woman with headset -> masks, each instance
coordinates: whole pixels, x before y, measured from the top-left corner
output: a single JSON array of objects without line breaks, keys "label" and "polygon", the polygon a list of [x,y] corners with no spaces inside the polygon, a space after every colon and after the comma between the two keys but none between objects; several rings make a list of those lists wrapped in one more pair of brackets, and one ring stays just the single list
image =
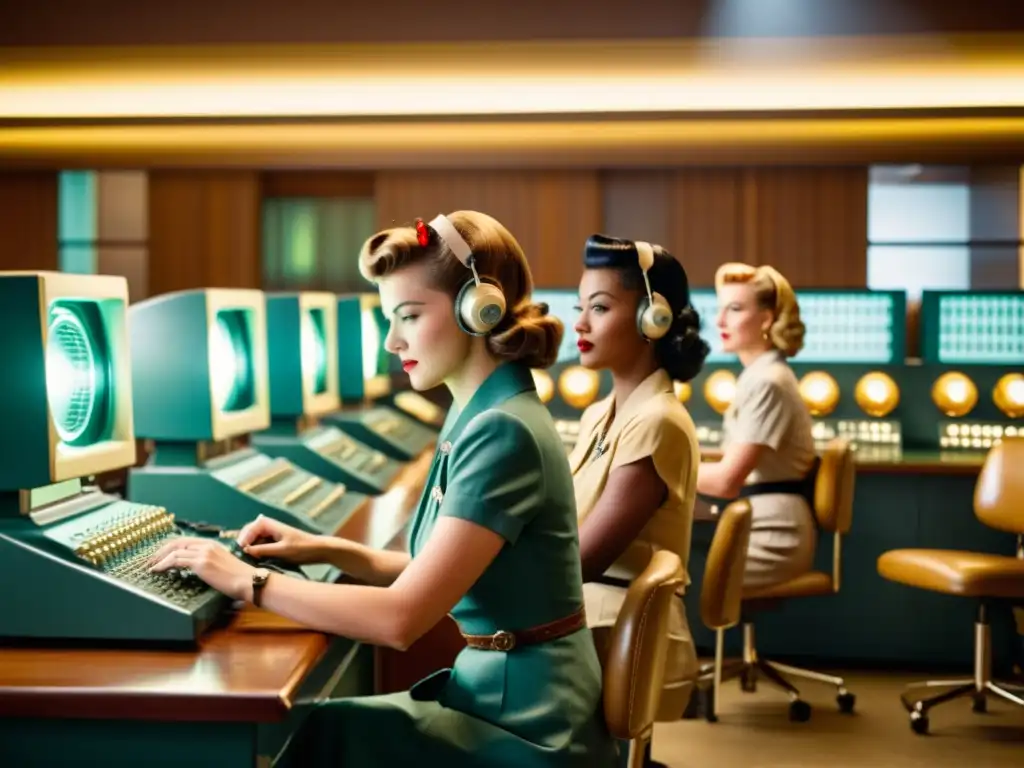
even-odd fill
[{"label": "woman with headset", "polygon": [[[727,501],[741,495],[749,499],[754,513],[744,579],[745,587],[765,587],[795,578],[812,569],[817,537],[816,521],[810,506],[815,472],[815,450],[811,417],[800,396],[798,382],[787,361],[802,349],[805,331],[796,296],[788,280],[774,268],[764,265],[756,267],[740,263],[726,263],[717,270],[715,283],[719,309],[717,324],[724,351],[736,354],[744,368],[737,380],[734,399],[724,416],[721,460],[700,465],[697,488],[700,494]],[[710,540],[702,535],[699,550],[710,546]]]},{"label": "woman with headset", "polygon": [[[610,371],[613,385],[611,395],[589,407],[581,417],[579,439],[570,455],[576,498],[588,623],[602,652],[631,580],[640,574],[656,550],[667,549],[679,555],[685,570],[688,559],[700,453],[694,424],[675,394],[673,381],[687,382],[698,374],[710,349],[699,335],[700,319],[690,303],[688,280],[682,265],[661,246],[593,234],[586,242],[576,327],[581,363],[590,369]],[[658,716],[662,720],[678,720],[689,698],[699,668],[681,600],[674,604],[670,647]]]},{"label": "woman with headset", "polygon": [[314,709],[293,739],[285,759],[293,766],[487,765],[492,766],[610,766],[616,751],[603,720],[601,671],[592,636],[585,624],[573,487],[561,442],[548,412],[537,396],[530,369],[552,364],[563,332],[562,324],[530,299],[532,280],[521,246],[499,222],[479,212],[462,211],[373,235],[360,253],[360,272],[379,286],[382,307],[391,323],[385,344],[399,358],[415,389],[446,385],[454,398],[409,535],[409,554],[375,550],[341,539],[307,534],[263,517],[244,527],[237,542],[252,556],[332,563],[365,585],[314,583],[250,567],[215,543],[180,538],[156,554],[154,568],[187,567],[216,588],[316,629],[368,643],[406,649],[450,612],[468,642],[451,669],[435,673],[401,694],[327,701]]}]

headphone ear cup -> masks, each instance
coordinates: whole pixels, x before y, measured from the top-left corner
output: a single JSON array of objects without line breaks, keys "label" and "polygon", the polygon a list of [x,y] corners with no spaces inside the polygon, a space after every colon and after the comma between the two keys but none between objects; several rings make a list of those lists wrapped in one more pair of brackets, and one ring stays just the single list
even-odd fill
[{"label": "headphone ear cup", "polygon": [[653,303],[646,298],[641,299],[638,311],[638,329],[641,336],[648,340],[652,341],[660,339],[667,334],[672,324],[673,316],[671,308],[665,299],[659,293],[653,293]]},{"label": "headphone ear cup", "polygon": [[456,320],[461,330],[471,335],[478,336],[488,335],[501,321],[506,314],[506,300],[500,288],[488,282],[477,283],[471,280],[464,284],[456,298],[455,307]]}]

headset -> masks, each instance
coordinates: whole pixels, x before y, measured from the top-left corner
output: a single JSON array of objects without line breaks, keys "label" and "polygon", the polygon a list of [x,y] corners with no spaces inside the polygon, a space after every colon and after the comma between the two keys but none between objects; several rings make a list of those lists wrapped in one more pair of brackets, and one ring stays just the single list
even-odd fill
[{"label": "headset", "polygon": [[640,301],[637,314],[637,325],[640,335],[648,341],[654,341],[662,338],[669,332],[673,319],[673,312],[667,300],[660,293],[652,293],[648,275],[648,271],[654,265],[654,252],[652,244],[642,241],[636,241],[635,245],[638,256],[639,265],[643,275],[647,296]]},{"label": "headset", "polygon": [[473,277],[462,286],[455,299],[454,307],[456,320],[461,330],[473,336],[484,336],[490,333],[504,318],[506,311],[506,300],[500,286],[493,280],[486,278],[482,280],[478,275],[472,250],[450,220],[443,214],[439,214],[429,224],[457,259],[472,271]]}]

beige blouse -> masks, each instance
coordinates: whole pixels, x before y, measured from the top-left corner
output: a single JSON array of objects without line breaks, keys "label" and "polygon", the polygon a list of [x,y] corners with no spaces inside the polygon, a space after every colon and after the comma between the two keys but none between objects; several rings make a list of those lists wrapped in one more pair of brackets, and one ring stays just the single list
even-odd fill
[{"label": "beige blouse", "polygon": [[[671,380],[663,369],[658,369],[633,391],[617,416],[614,412],[614,396],[610,395],[587,409],[581,419],[579,439],[569,458],[574,480],[578,519],[581,524],[596,506],[612,470],[649,456],[668,491],[665,501],[627,550],[608,571],[609,576],[630,580],[638,576],[647,565],[654,551],[666,548],[680,556],[685,571],[688,563],[700,452],[693,421],[684,407],[675,396]],[[602,443],[604,450],[598,455],[597,440],[605,429],[609,431]]]},{"label": "beige blouse", "polygon": [[[666,499],[620,558],[606,571],[608,576],[631,581],[643,571],[655,551],[666,548],[680,557],[689,584],[688,565],[700,453],[693,420],[675,395],[671,381],[664,369],[658,369],[634,390],[615,417],[613,395],[586,409],[581,420],[579,440],[570,455],[580,525],[593,510],[604,490],[611,471],[649,456],[667,491]],[[656,720],[674,722],[681,718],[700,670],[682,599],[672,601],[668,627],[669,641]],[[625,598],[626,589],[614,585],[591,582],[583,584],[587,622],[597,636],[614,624]]]}]

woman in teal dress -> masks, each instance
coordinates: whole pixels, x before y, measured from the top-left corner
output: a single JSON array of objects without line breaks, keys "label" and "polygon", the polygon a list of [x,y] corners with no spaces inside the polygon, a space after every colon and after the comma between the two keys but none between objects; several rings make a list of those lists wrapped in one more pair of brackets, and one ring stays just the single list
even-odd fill
[{"label": "woman in teal dress", "polygon": [[562,445],[549,414],[537,397],[530,369],[553,363],[563,330],[543,305],[531,304],[532,279],[520,245],[500,223],[481,213],[464,211],[380,233],[368,240],[360,256],[361,273],[378,284],[383,310],[392,321],[385,346],[400,358],[416,390],[446,384],[455,401],[439,438],[436,455],[410,531],[409,554],[374,550],[342,539],[311,535],[263,517],[247,525],[238,541],[252,556],[332,563],[364,584],[321,584],[249,567],[217,543],[184,537],[156,554],[153,569],[188,568],[216,588],[319,630],[405,650],[450,612],[469,642],[450,669],[435,673],[404,693],[328,701],[314,709],[294,738],[285,759],[294,766],[394,766],[410,764],[456,766],[610,766],[617,751],[603,721],[601,672],[592,637],[585,623],[573,482]]}]

